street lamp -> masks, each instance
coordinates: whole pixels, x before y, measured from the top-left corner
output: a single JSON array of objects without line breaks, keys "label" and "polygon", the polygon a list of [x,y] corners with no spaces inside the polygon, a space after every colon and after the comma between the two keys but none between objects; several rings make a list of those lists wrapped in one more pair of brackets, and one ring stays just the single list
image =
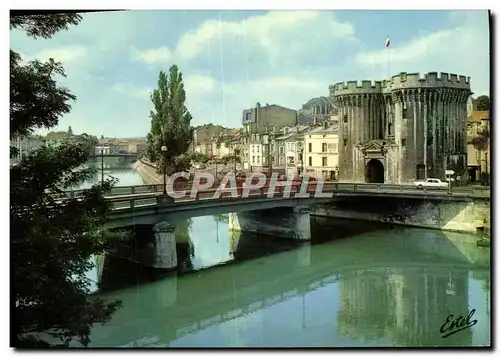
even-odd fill
[{"label": "street lamp", "polygon": [[104,147],[101,147],[100,151],[101,153],[101,183],[105,182],[104,181],[104,170],[103,172],[104,164]]},{"label": "street lamp", "polygon": [[161,148],[162,153],[163,157],[163,194],[165,195],[167,194],[166,187],[166,158],[167,146],[163,145]]}]

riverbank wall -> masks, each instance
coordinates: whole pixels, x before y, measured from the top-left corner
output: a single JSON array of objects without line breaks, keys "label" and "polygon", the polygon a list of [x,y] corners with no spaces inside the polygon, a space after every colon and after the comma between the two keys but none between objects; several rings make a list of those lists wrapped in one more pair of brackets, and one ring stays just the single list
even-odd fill
[{"label": "riverbank wall", "polygon": [[133,169],[139,174],[146,184],[163,184],[163,176],[157,173],[156,168],[151,164],[147,162],[142,159],[138,159],[133,165]]},{"label": "riverbank wall", "polygon": [[424,228],[455,232],[476,233],[480,230],[490,226],[490,200],[471,198],[460,201],[455,201],[444,199],[409,199],[382,197],[372,199],[362,198],[355,198],[311,207],[311,216],[316,217],[352,219]]}]

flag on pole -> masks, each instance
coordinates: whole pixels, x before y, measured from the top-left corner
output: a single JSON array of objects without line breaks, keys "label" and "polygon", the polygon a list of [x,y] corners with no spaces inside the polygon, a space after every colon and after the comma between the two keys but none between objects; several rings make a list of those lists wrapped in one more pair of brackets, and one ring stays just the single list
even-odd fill
[{"label": "flag on pole", "polygon": [[385,46],[388,47],[389,47],[391,43],[389,37],[387,37]]}]

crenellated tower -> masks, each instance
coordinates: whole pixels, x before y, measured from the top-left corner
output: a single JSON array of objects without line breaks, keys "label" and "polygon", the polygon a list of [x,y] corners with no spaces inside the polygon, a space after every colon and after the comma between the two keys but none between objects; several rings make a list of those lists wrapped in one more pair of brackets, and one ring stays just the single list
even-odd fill
[{"label": "crenellated tower", "polygon": [[428,177],[445,179],[445,170],[452,169],[459,176],[464,176],[467,169],[466,123],[467,117],[467,100],[471,94],[469,77],[452,74],[431,72],[424,75],[402,73],[392,77],[390,81],[370,81],[338,83],[330,87],[331,96],[335,97],[338,104],[339,124],[339,159],[340,179],[345,182],[368,182],[407,183]]}]

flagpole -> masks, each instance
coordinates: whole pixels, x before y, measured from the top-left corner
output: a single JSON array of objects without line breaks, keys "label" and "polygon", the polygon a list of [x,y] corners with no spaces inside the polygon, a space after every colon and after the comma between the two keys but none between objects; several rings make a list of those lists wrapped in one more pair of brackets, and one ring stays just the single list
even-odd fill
[{"label": "flagpole", "polygon": [[389,35],[388,37],[387,35],[386,46],[388,50],[388,75],[389,85],[391,82],[391,74],[390,57],[390,49],[391,45]]}]

